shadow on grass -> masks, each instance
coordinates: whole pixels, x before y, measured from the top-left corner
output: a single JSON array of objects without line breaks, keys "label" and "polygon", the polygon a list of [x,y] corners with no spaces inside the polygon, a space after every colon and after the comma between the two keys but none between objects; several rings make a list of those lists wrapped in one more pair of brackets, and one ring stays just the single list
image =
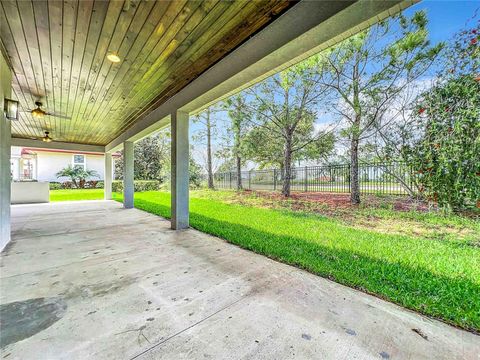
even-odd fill
[{"label": "shadow on grass", "polygon": [[[480,331],[480,286],[467,279],[446,277],[421,268],[413,268],[404,264],[377,259],[342,249],[335,249],[294,236],[269,233],[244,225],[220,220],[192,211],[190,215],[190,223],[193,228],[222,238],[231,243],[282,262],[299,267],[315,274],[325,277],[342,284],[362,290],[424,314],[441,319],[449,323],[477,333]],[[163,217],[169,218],[171,214],[169,206],[163,204],[142,199],[135,199],[135,207]]]}]

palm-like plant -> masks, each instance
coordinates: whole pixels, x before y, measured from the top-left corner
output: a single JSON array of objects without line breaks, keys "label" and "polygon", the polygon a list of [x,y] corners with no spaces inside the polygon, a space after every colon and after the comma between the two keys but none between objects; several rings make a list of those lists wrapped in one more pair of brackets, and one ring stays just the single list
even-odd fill
[{"label": "palm-like plant", "polygon": [[69,165],[56,173],[56,178],[66,177],[70,178],[71,182],[73,183],[76,188],[83,188],[86,180],[91,177],[98,177],[98,173],[94,170],[86,170],[78,166],[73,166]]},{"label": "palm-like plant", "polygon": [[70,165],[67,166],[56,173],[56,177],[58,178],[65,177],[69,178],[76,188],[78,188],[78,182],[77,184],[78,175],[80,170],[84,170],[78,167],[74,167]]},{"label": "palm-like plant", "polygon": [[80,188],[84,188],[86,181],[88,178],[97,177],[98,179],[98,173],[94,170],[87,170],[80,168],[80,170],[78,176],[78,183]]}]

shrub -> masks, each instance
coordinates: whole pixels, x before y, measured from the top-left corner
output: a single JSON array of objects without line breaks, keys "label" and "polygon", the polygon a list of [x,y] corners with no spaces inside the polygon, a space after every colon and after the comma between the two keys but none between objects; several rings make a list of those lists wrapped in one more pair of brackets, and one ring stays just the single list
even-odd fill
[{"label": "shrub", "polygon": [[[160,189],[160,182],[159,182],[155,180],[135,180],[134,183],[134,191],[137,192],[149,191],[158,190]],[[116,180],[112,182],[112,191],[115,192],[123,192],[123,181],[119,180]]]},{"label": "shrub", "polygon": [[464,76],[443,83],[433,88],[422,96],[421,103],[424,116],[419,115],[419,120],[426,123],[424,134],[417,145],[404,151],[410,164],[417,170],[416,180],[420,185],[420,190],[428,200],[437,203],[440,207],[451,210],[460,210],[479,207],[480,191],[480,129],[479,125],[480,107],[480,83],[470,77]]},{"label": "shrub", "polygon": [[86,183],[86,187],[92,189],[98,188],[97,187],[98,181],[94,180],[90,180],[92,181],[87,181]]},{"label": "shrub", "polygon": [[[50,182],[49,185],[50,190],[70,189],[74,188],[74,184],[70,181],[67,181],[62,183],[56,182]],[[104,188],[104,182],[102,181],[98,181],[93,180],[89,181],[84,182],[84,188],[93,189],[100,189]]]},{"label": "shrub", "polygon": [[66,181],[62,183],[61,186],[62,189],[72,189],[74,186],[73,182],[69,181]]},{"label": "shrub", "polygon": [[411,165],[417,172],[415,176],[420,192],[428,199],[447,210],[459,210],[480,208],[480,70],[479,53],[480,33],[476,28],[461,30],[447,50],[445,62],[439,65],[440,72],[434,87],[419,96],[416,103],[417,109],[413,113],[420,129],[424,129],[416,143],[410,148],[408,147],[403,151]]},{"label": "shrub", "polygon": [[112,183],[112,192],[123,192],[123,182],[120,180],[114,180]]},{"label": "shrub", "polygon": [[50,190],[57,190],[62,189],[62,184],[61,184],[58,182],[50,182],[49,185]]}]

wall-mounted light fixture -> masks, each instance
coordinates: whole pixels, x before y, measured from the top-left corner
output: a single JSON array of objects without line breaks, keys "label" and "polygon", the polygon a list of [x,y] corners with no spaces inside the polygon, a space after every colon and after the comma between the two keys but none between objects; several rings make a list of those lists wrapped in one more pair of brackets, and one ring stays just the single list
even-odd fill
[{"label": "wall-mounted light fixture", "polygon": [[4,110],[6,118],[10,120],[18,120],[18,106],[19,102],[17,101],[5,98],[4,101]]}]

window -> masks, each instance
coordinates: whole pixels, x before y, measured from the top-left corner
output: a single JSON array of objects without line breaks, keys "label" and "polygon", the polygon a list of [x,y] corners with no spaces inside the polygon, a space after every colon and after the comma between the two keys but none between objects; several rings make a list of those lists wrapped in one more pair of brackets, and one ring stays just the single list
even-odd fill
[{"label": "window", "polygon": [[76,154],[74,155],[73,156],[73,167],[79,167],[85,170],[86,168],[86,159],[85,155],[81,154]]}]

